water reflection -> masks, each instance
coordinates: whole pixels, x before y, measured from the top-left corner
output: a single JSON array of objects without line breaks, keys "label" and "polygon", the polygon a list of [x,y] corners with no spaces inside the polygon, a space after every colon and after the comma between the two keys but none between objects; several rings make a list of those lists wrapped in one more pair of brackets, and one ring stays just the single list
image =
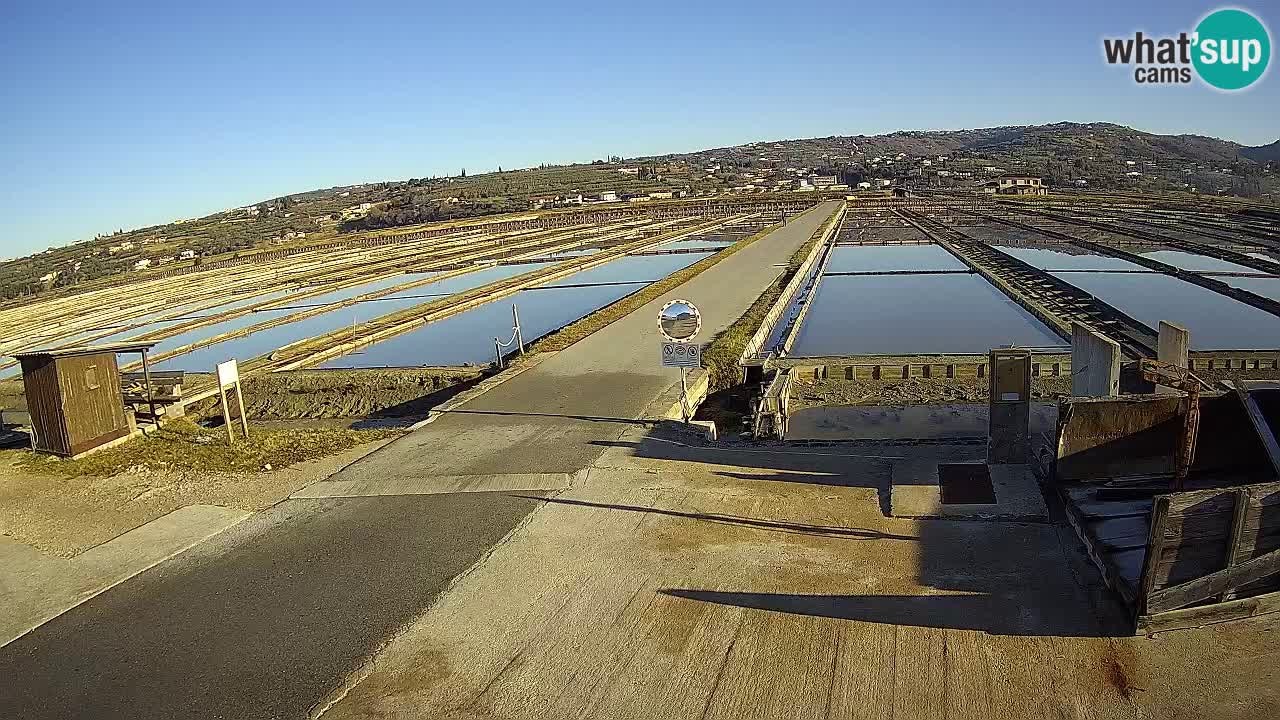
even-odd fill
[{"label": "water reflection", "polygon": [[803,356],[858,354],[978,353],[1009,344],[1033,347],[1064,344],[1061,338],[982,279],[973,275],[833,276],[822,279],[791,354]]}]

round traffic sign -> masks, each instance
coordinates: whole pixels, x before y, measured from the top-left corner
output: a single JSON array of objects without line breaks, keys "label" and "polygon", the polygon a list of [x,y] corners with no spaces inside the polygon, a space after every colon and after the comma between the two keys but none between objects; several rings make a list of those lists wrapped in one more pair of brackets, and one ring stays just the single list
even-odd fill
[{"label": "round traffic sign", "polygon": [[677,299],[665,304],[658,314],[658,327],[663,336],[669,341],[678,342],[687,342],[697,335],[701,327],[701,314],[697,307],[687,300]]}]

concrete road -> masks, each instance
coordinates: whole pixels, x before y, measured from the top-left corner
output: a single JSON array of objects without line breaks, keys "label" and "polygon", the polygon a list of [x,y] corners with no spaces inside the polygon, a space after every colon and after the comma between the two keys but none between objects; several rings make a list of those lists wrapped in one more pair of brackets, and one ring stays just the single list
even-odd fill
[{"label": "concrete road", "polygon": [[[538,505],[538,499],[471,492],[427,495],[404,494],[348,499],[294,499],[247,521],[210,542],[134,578],[55,619],[0,650],[0,718],[303,718],[310,708],[423,611],[451,580],[478,560]],[[679,379],[675,371],[659,368],[656,314],[665,297],[345,470],[335,479],[430,484],[431,477],[571,473],[587,467],[629,428],[644,409]],[[777,275],[785,262],[838,206],[828,202],[726,260],[671,294],[695,301],[704,311],[704,337],[710,337],[741,314]]]},{"label": "concrete road", "polygon": [[403,438],[336,476],[334,480],[382,478],[388,481],[430,475],[477,475],[523,473],[572,473],[590,465],[657,397],[679,380],[678,370],[660,367],[660,339],[656,318],[659,310],[669,299],[682,298],[697,304],[703,315],[703,328],[698,340],[706,341],[737,319],[779,274],[787,260],[839,206],[830,201],[798,217],[760,241],[731,256],[696,278],[426,427]]},{"label": "concrete road", "polygon": [[41,719],[304,718],[315,703],[407,623],[417,616],[454,577],[474,563],[539,504],[535,499],[474,494],[289,501],[248,520],[208,542],[69,611],[0,650],[0,718]]}]

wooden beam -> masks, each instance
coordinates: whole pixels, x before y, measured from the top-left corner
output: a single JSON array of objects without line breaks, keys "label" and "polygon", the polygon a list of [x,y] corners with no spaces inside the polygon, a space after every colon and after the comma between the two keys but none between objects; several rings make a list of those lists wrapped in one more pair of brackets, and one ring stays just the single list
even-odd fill
[{"label": "wooden beam", "polygon": [[1140,616],[1136,628],[1137,634],[1147,634],[1172,630],[1200,627],[1212,624],[1247,618],[1280,611],[1280,592],[1273,592],[1258,596],[1209,605]]},{"label": "wooden beam", "polygon": [[1277,441],[1256,401],[1247,390],[1237,387],[1236,392],[1268,456],[1269,460],[1279,477],[1280,475],[1280,445]]},{"label": "wooden beam", "polygon": [[[1235,503],[1226,556],[1225,568],[1229,569],[1241,563],[1245,560],[1242,541],[1250,502],[1250,496],[1247,489],[1239,489],[1235,491]],[[1223,592],[1218,597],[1218,601],[1221,602],[1228,599],[1229,592]]]},{"label": "wooden beam", "polygon": [[1263,578],[1280,571],[1280,550],[1275,550],[1237,565],[1176,586],[1170,587],[1154,592],[1146,597],[1145,613],[1155,613],[1182,608],[1193,603],[1236,588],[1240,586]]},{"label": "wooden beam", "polygon": [[1155,589],[1157,571],[1165,542],[1165,526],[1168,518],[1171,501],[1168,495],[1154,497],[1148,540],[1141,573],[1139,577],[1136,604],[1137,616],[1155,612],[1149,608],[1150,599]]}]

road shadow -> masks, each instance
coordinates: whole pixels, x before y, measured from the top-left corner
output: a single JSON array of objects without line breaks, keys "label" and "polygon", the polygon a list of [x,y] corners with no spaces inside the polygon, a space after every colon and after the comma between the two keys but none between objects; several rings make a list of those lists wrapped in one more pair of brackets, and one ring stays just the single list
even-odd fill
[{"label": "road shadow", "polygon": [[1069,618],[1051,615],[1036,623],[1025,622],[1026,608],[1014,597],[983,594],[937,595],[820,595],[729,592],[703,590],[663,589],[660,593],[668,596],[737,607],[818,617],[897,625],[981,631],[998,635],[1037,636],[1096,637],[1097,633],[1083,630]]},{"label": "road shadow", "polygon": [[737,442],[723,443],[705,443],[686,432],[671,431],[664,424],[650,428],[640,440],[595,440],[590,443],[599,447],[625,449],[634,458],[710,465],[713,474],[738,480],[874,489],[879,493],[887,494],[891,463],[904,455],[896,449],[885,451],[876,447],[838,447],[810,448],[781,445],[768,446]]},{"label": "road shadow", "polygon": [[838,538],[870,540],[917,540],[915,536],[889,533],[870,529],[815,525],[712,513],[687,512],[611,503],[599,503],[581,500],[514,494],[511,496],[554,504],[611,509],[689,519],[727,525],[747,527],[781,533]]}]

